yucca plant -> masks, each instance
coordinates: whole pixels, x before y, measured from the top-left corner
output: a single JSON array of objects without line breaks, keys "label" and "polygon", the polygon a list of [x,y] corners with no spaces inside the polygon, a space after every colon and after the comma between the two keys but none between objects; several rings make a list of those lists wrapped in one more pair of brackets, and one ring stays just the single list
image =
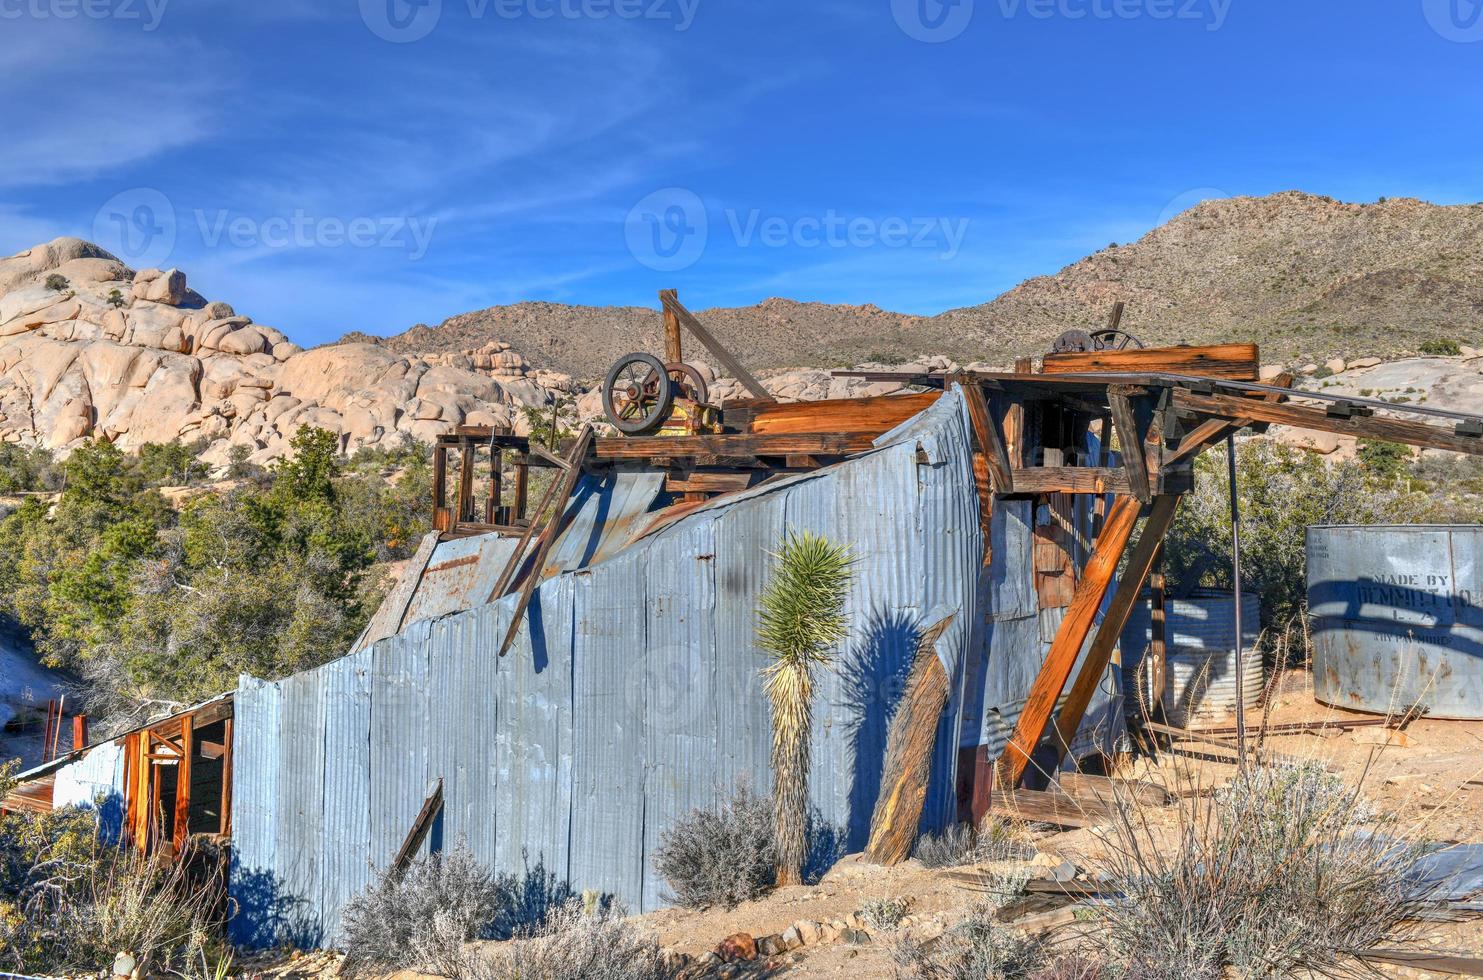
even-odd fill
[{"label": "yucca plant", "polygon": [[815,670],[830,664],[833,648],[848,633],[843,609],[850,586],[853,559],[849,549],[811,532],[785,533],[777,558],[778,566],[762,596],[757,636],[759,645],[772,659],[763,671],[765,693],[771,703],[773,728],[771,761],[774,777],[774,810],[778,885],[800,884],[807,847],[806,832],[811,723]]}]

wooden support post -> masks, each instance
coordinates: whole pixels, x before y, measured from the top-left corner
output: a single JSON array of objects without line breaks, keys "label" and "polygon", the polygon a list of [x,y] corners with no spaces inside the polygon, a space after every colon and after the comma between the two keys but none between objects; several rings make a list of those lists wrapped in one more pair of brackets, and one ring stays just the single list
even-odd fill
[{"label": "wooden support post", "polygon": [[471,439],[465,437],[461,440],[460,451],[460,475],[458,497],[454,518],[454,530],[459,523],[473,521],[474,447]]},{"label": "wooden support post", "polygon": [[1165,554],[1162,542],[1155,556],[1150,578],[1151,602],[1151,625],[1148,655],[1151,694],[1147,712],[1158,721],[1162,719],[1161,707],[1167,687],[1167,621],[1165,603],[1166,578],[1164,564]]},{"label": "wooden support post", "polygon": [[[584,425],[567,458],[569,468],[560,482],[560,491],[551,499],[554,509],[536,547],[532,568],[524,584],[507,632],[498,651],[499,656],[504,656],[514,642],[535,589],[539,585],[543,564],[560,531],[564,509],[583,473],[583,462],[593,442],[593,431],[590,425]],[[529,536],[523,536],[521,545],[512,557],[516,563]]]},{"label": "wooden support post", "polygon": [[1089,632],[1130,537],[1140,509],[1139,503],[1133,497],[1119,497],[1110,512],[1093,554],[1089,560],[1040,671],[1030,690],[1012,736],[999,763],[999,782],[1008,788],[1017,785],[1044,733]]},{"label": "wooden support post", "polygon": [[660,295],[665,339],[665,363],[683,363],[682,336],[680,321],[669,305],[670,301],[678,304],[678,291],[673,289],[660,291]]},{"label": "wooden support post", "polygon": [[958,380],[964,392],[974,433],[988,466],[988,470],[994,492],[998,494],[1013,493],[1014,481],[1010,458],[998,428],[991,416],[982,388],[964,375],[958,375]]},{"label": "wooden support post", "polygon": [[1081,668],[1056,719],[1054,743],[1058,762],[1067,752],[1106,671],[1123,629],[1149,575],[1177,509],[1179,496],[1163,495],[1156,499],[1109,606]]},{"label": "wooden support post", "polygon": [[485,510],[485,522],[492,524],[505,524],[500,513],[503,485],[503,464],[504,450],[490,442],[490,475],[488,499]]},{"label": "wooden support post", "polygon": [[921,818],[938,724],[950,692],[950,681],[934,646],[955,619],[953,614],[927,630],[920,638],[904,696],[890,724],[880,790],[874,810],[866,858],[875,864],[896,865],[909,857]]},{"label": "wooden support post", "polygon": [[440,444],[434,446],[432,482],[433,514],[433,528],[438,531],[450,531],[452,525],[446,510],[447,474],[447,448]]},{"label": "wooden support post", "polygon": [[388,879],[395,881],[399,879],[405,874],[428,835],[434,820],[444,806],[444,791],[443,780],[440,776],[429,788],[429,792],[405,839],[394,858],[388,872]]},{"label": "wooden support post", "polygon": [[1118,435],[1119,443],[1132,495],[1142,503],[1148,503],[1152,500],[1148,476],[1148,466],[1143,433],[1138,423],[1129,395],[1117,386],[1108,386],[1108,399],[1113,423]]},{"label": "wooden support post", "polygon": [[659,294],[665,310],[671,312],[683,326],[693,334],[721,364],[728,373],[739,381],[754,397],[770,402],[777,401],[696,318],[693,314],[680,303],[673,291],[666,291]]},{"label": "wooden support post", "polygon": [[182,725],[180,742],[181,756],[177,769],[176,794],[173,813],[173,849],[177,858],[184,852],[189,835],[189,819],[191,796],[192,761],[194,753],[193,720],[189,714],[182,717]]},{"label": "wooden support post", "polygon": [[529,453],[518,456],[516,464],[516,480],[515,497],[512,513],[512,524],[529,519],[533,524],[536,519],[527,514],[529,485]]},{"label": "wooden support post", "polygon": [[224,837],[229,837],[232,829],[231,816],[234,749],[234,718],[227,718],[224,723],[223,784],[221,794],[220,817],[220,834]]},{"label": "wooden support post", "polygon": [[86,747],[88,743],[88,718],[86,714],[80,714],[73,717],[73,750],[77,751]]}]

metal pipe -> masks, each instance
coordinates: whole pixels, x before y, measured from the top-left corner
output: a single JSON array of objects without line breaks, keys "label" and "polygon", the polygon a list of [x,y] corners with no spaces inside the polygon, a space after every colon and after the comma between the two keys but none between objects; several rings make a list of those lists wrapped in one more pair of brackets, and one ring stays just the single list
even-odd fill
[{"label": "metal pipe", "polygon": [[1236,447],[1234,433],[1228,433],[1226,441],[1228,464],[1228,483],[1230,510],[1232,525],[1232,572],[1234,607],[1234,625],[1236,688],[1236,724],[1239,764],[1244,770],[1246,763],[1246,732],[1245,715],[1244,660],[1245,655],[1243,639],[1240,512],[1237,489]]}]

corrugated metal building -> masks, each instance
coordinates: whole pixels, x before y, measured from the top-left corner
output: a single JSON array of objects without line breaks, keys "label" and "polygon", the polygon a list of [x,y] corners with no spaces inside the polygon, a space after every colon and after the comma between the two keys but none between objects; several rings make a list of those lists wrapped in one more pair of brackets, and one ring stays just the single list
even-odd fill
[{"label": "corrugated metal building", "polygon": [[[665,831],[691,809],[713,804],[743,778],[767,789],[770,721],[758,674],[765,660],[753,643],[756,608],[785,530],[813,530],[852,547],[858,560],[848,610],[851,640],[817,690],[811,794],[818,822],[835,834],[841,854],[864,846],[879,786],[887,726],[921,631],[951,612],[958,615],[936,646],[956,686],[940,725],[922,826],[937,829],[954,820],[960,745],[1000,752],[1038,669],[1049,637],[1035,587],[1033,505],[1002,500],[992,517],[987,565],[965,400],[955,388],[930,409],[877,440],[877,450],[825,469],[722,498],[636,541],[633,536],[660,489],[642,473],[587,479],[572,506],[585,515],[553,550],[563,570],[538,586],[516,645],[502,660],[495,655],[517,597],[409,625],[342,660],[276,683],[244,677],[236,694],[233,895],[237,905],[233,938],[246,945],[330,943],[338,933],[341,906],[392,861],[435,778],[444,780],[445,807],[428,848],[466,841],[478,857],[501,872],[540,868],[579,889],[596,889],[639,911],[663,906],[668,897],[651,859]],[[1122,733],[1114,669],[1082,729],[1107,746]]]}]

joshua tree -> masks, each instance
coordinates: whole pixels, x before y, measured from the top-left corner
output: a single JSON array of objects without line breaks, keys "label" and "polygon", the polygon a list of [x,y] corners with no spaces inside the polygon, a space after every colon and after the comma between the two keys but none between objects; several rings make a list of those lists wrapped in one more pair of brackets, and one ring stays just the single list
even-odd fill
[{"label": "joshua tree", "polygon": [[847,634],[843,608],[850,584],[852,557],[847,547],[835,545],[823,536],[805,532],[784,535],[776,571],[762,596],[757,642],[773,659],[763,670],[764,690],[772,706],[773,735],[771,757],[774,779],[774,819],[777,854],[777,884],[800,884],[807,846],[806,831],[811,720],[815,668],[829,664],[833,647]]}]

